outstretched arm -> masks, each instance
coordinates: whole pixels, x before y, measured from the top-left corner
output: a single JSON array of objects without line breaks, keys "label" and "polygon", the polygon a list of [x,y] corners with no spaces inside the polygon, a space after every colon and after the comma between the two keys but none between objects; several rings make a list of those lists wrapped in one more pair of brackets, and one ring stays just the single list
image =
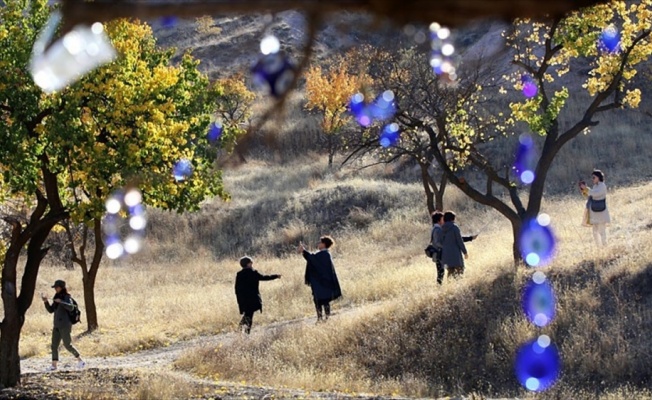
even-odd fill
[{"label": "outstretched arm", "polygon": [[261,281],[268,281],[277,279],[281,278],[281,275],[277,274],[269,275],[264,275],[257,272],[258,276],[258,279]]},{"label": "outstretched arm", "polygon": [[469,242],[474,240],[478,235],[476,234],[477,235],[463,236],[462,237],[463,242]]},{"label": "outstretched arm", "polygon": [[304,258],[305,259],[310,263],[314,262],[315,260],[315,254],[313,254],[309,252],[305,249],[303,249],[302,254]]}]

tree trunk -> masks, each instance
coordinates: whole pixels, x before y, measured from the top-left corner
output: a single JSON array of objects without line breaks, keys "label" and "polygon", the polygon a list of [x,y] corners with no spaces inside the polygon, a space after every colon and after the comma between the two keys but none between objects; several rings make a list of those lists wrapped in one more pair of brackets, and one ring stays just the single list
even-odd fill
[{"label": "tree trunk", "polygon": [[14,387],[20,384],[20,369],[19,346],[20,334],[24,319],[19,316],[17,312],[13,312],[9,315],[5,314],[0,331],[0,387]]},{"label": "tree trunk", "polygon": [[513,244],[512,248],[513,252],[513,260],[514,264],[515,272],[518,270],[518,266],[523,263],[523,259],[520,250],[519,242],[522,225],[522,221],[519,219],[510,219],[512,227],[513,235]]},{"label": "tree trunk", "polygon": [[16,271],[20,249],[16,249],[16,243],[11,244],[6,254],[2,271],[2,295],[4,310],[4,317],[0,329],[0,387],[14,387],[20,383],[20,363],[18,351],[20,332],[22,325],[18,310],[18,301],[16,291]]},{"label": "tree trunk", "polygon": [[442,187],[440,185],[440,190],[434,193],[435,197],[435,209],[438,210],[442,211],[445,209],[443,208],[444,202],[443,198],[444,196],[444,191]]},{"label": "tree trunk", "polygon": [[[4,310],[4,318],[0,327],[0,387],[13,387],[20,384],[20,372],[19,343],[21,330],[24,323],[25,314],[31,305],[33,298],[40,264],[47,252],[42,246],[51,230],[60,218],[49,216],[42,220],[35,214],[41,214],[46,206],[39,197],[39,203],[32,219],[24,230],[19,223],[14,225],[11,243],[6,253],[1,277],[2,287],[2,298]],[[20,251],[28,240],[27,257],[21,283],[21,291],[19,296],[16,284],[17,280],[17,267]]]},{"label": "tree trunk", "polygon": [[334,135],[335,134],[326,132],[327,139],[328,153],[328,166],[330,170],[332,168],[333,160],[336,148],[335,147]]},{"label": "tree trunk", "polygon": [[[434,197],[435,195],[430,185],[430,177],[428,171],[428,165],[426,164],[420,163],[421,175],[422,182],[426,198],[427,207],[430,214],[434,213],[437,209],[442,209],[440,208],[436,208]],[[438,206],[442,206],[438,198]]]},{"label": "tree trunk", "polygon": [[84,299],[85,307],[86,311],[85,312],[87,323],[87,331],[91,332],[95,331],[98,327],[98,322],[94,291],[95,280],[95,276],[91,277],[89,273],[83,280]]},{"label": "tree trunk", "polygon": [[98,329],[99,325],[98,321],[94,290],[97,275],[103,254],[104,250],[104,244],[102,238],[101,219],[95,218],[93,222],[94,242],[95,244],[93,253],[93,257],[91,261],[90,268],[87,268],[85,256],[83,257],[84,261],[82,266],[83,278],[84,296],[86,312],[87,326],[87,331],[92,332]]}]

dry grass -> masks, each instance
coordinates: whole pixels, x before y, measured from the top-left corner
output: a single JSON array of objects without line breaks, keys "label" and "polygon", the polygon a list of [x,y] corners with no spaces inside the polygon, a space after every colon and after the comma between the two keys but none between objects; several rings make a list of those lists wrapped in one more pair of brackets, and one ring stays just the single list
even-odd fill
[{"label": "dry grass", "polygon": [[[76,342],[84,355],[112,355],[158,346],[195,335],[235,330],[238,319],[233,283],[238,257],[250,248],[262,273],[283,273],[283,280],[262,284],[264,313],[255,315],[253,335],[220,348],[199,350],[186,355],[177,366],[213,378],[261,384],[347,392],[396,393],[421,396],[468,393],[524,395],[513,378],[511,361],[516,347],[538,333],[523,318],[518,308],[519,288],[527,273],[521,271],[514,282],[511,263],[511,227],[502,217],[469,204],[455,189],[447,192],[447,205],[461,212],[458,220],[464,231],[472,233],[489,221],[496,221],[468,248],[471,255],[463,281],[435,286],[433,263],[422,255],[429,227],[420,186],[383,179],[383,169],[360,172],[330,172],[320,164],[280,167],[253,161],[248,168],[226,174],[227,185],[235,199],[230,203],[208,204],[200,214],[181,218],[170,214],[156,214],[152,223],[149,248],[139,256],[101,267],[96,290],[101,330]],[[650,220],[643,211],[651,207],[652,184],[613,191],[609,199],[613,218],[609,251],[594,248],[589,230],[579,226],[583,201],[578,197],[546,201],[543,209],[551,215],[559,241],[559,255],[548,270],[559,292],[558,319],[545,330],[561,348],[565,369],[555,394],[591,397],[591,392],[612,393],[610,399],[645,397],[635,385],[650,378],[647,366],[652,360],[645,337],[634,334],[650,328],[649,314],[644,312],[649,297],[643,285],[652,258]],[[303,285],[303,260],[292,251],[298,239],[312,244],[323,232],[336,234],[335,261],[345,297],[334,306],[337,314],[327,326],[300,324],[265,331],[263,326],[272,322],[313,316],[309,289]],[[47,357],[51,318],[37,301],[29,311],[21,345],[21,355]],[[53,279],[66,279],[78,301],[82,301],[80,273],[46,266],[41,271],[37,290],[48,291]]]}]

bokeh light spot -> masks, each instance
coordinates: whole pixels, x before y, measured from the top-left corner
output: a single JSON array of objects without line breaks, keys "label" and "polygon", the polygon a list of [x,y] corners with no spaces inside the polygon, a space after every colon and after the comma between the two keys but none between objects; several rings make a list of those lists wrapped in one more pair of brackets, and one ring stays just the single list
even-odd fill
[{"label": "bokeh light spot", "polygon": [[400,136],[398,124],[392,123],[384,127],[379,139],[379,144],[385,148],[393,146],[398,142]]},{"label": "bokeh light spot", "polygon": [[558,351],[555,345],[551,343],[544,348],[538,345],[536,340],[528,342],[521,346],[517,352],[515,366],[515,371],[518,381],[528,390],[537,392],[544,391],[552,387],[558,378],[561,366],[561,363]]},{"label": "bokeh light spot", "polygon": [[207,135],[207,139],[211,142],[216,142],[221,136],[223,132],[223,127],[221,123],[222,122],[216,121],[210,125],[208,134]]},{"label": "bokeh light spot", "polygon": [[541,259],[540,258],[536,253],[529,253],[528,255],[527,253],[526,260],[527,264],[531,266],[536,266],[539,264]]},{"label": "bokeh light spot", "polygon": [[142,202],[142,195],[140,191],[136,189],[132,189],[128,191],[127,192],[124,197],[124,202],[127,207],[134,207]]},{"label": "bokeh light spot", "polygon": [[373,102],[367,103],[366,104],[363,93],[357,93],[353,95],[349,101],[349,110],[359,124],[364,127],[368,127],[376,121],[385,121],[393,118],[396,113],[395,94],[390,90],[386,90],[378,96],[376,98]]},{"label": "bokeh light spot", "polygon": [[544,213],[540,213],[537,218],[537,222],[542,226],[546,226],[550,225],[551,221],[551,217],[548,214]]},{"label": "bokeh light spot", "polygon": [[514,166],[515,173],[520,181],[525,184],[531,184],[534,180],[536,176],[534,172],[537,163],[536,156],[536,149],[534,141],[529,134],[522,134],[519,138],[519,144],[516,151]]},{"label": "bokeh light spot", "polygon": [[537,342],[538,345],[543,348],[547,348],[551,343],[551,338],[547,335],[542,335],[538,337]]},{"label": "bokeh light spot", "polygon": [[295,76],[295,67],[283,53],[279,52],[263,55],[251,69],[255,86],[264,87],[274,97],[280,97],[284,95],[291,86]]},{"label": "bokeh light spot", "polygon": [[124,253],[124,248],[122,244],[120,243],[114,243],[107,245],[106,250],[105,252],[108,258],[113,260],[118,258],[122,256]]},{"label": "bokeh light spot", "polygon": [[163,27],[167,29],[172,28],[176,26],[179,20],[177,16],[172,15],[170,16],[165,16],[160,19],[161,24]]},{"label": "bokeh light spot", "polygon": [[524,288],[522,296],[522,308],[528,320],[537,326],[542,327],[548,325],[554,319],[556,312],[556,300],[551,284],[545,281],[539,284],[531,280]]},{"label": "bokeh light spot", "polygon": [[536,378],[528,378],[525,385],[528,390],[533,391],[537,391],[540,385],[539,380]]},{"label": "bokeh light spot", "polygon": [[530,184],[534,181],[535,175],[533,171],[529,170],[526,170],[522,172],[520,176],[522,182],[526,184]]},{"label": "bokeh light spot", "polygon": [[110,197],[110,198],[106,200],[105,207],[106,207],[106,211],[111,214],[116,214],[120,212],[122,206],[120,200],[114,197]]},{"label": "bokeh light spot", "polygon": [[193,169],[192,164],[188,159],[181,159],[174,165],[173,170],[173,176],[176,181],[183,181],[189,177],[192,173]]},{"label": "bokeh light spot", "polygon": [[269,35],[264,37],[261,41],[260,46],[260,50],[263,55],[267,55],[272,54],[279,52],[280,48],[280,41],[274,35]]},{"label": "bokeh light spot", "polygon": [[[132,254],[138,252],[141,248],[147,222],[145,207],[141,204],[143,199],[142,193],[137,188],[130,188],[125,191],[120,189],[110,195],[105,204],[107,212],[102,222],[102,228],[105,238],[105,253],[109,259],[116,259],[122,257],[125,253]],[[123,242],[121,237],[125,234],[126,238]],[[123,210],[124,214],[119,213]]]},{"label": "bokeh light spot", "polygon": [[535,266],[548,263],[553,257],[556,246],[556,240],[549,225],[545,227],[538,223],[537,219],[532,219],[524,223],[519,236],[519,246],[521,251],[521,255],[530,266]]},{"label": "bokeh light spot", "polygon": [[600,33],[598,44],[599,50],[604,51],[602,52],[616,53],[620,51],[621,41],[621,35],[615,26],[609,25]]},{"label": "bokeh light spot", "polygon": [[533,281],[537,284],[541,284],[546,280],[546,276],[542,271],[538,271],[534,273],[532,277]]}]

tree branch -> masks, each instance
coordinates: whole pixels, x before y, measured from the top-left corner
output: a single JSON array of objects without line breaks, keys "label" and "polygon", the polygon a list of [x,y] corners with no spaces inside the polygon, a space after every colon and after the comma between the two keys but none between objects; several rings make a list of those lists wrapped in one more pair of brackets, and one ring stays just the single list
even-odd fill
[{"label": "tree branch", "polygon": [[47,199],[43,195],[40,189],[36,189],[35,194],[37,198],[37,205],[34,211],[32,212],[29,223],[30,225],[34,224],[40,220],[44,214],[46,209],[47,209],[48,203]]}]

